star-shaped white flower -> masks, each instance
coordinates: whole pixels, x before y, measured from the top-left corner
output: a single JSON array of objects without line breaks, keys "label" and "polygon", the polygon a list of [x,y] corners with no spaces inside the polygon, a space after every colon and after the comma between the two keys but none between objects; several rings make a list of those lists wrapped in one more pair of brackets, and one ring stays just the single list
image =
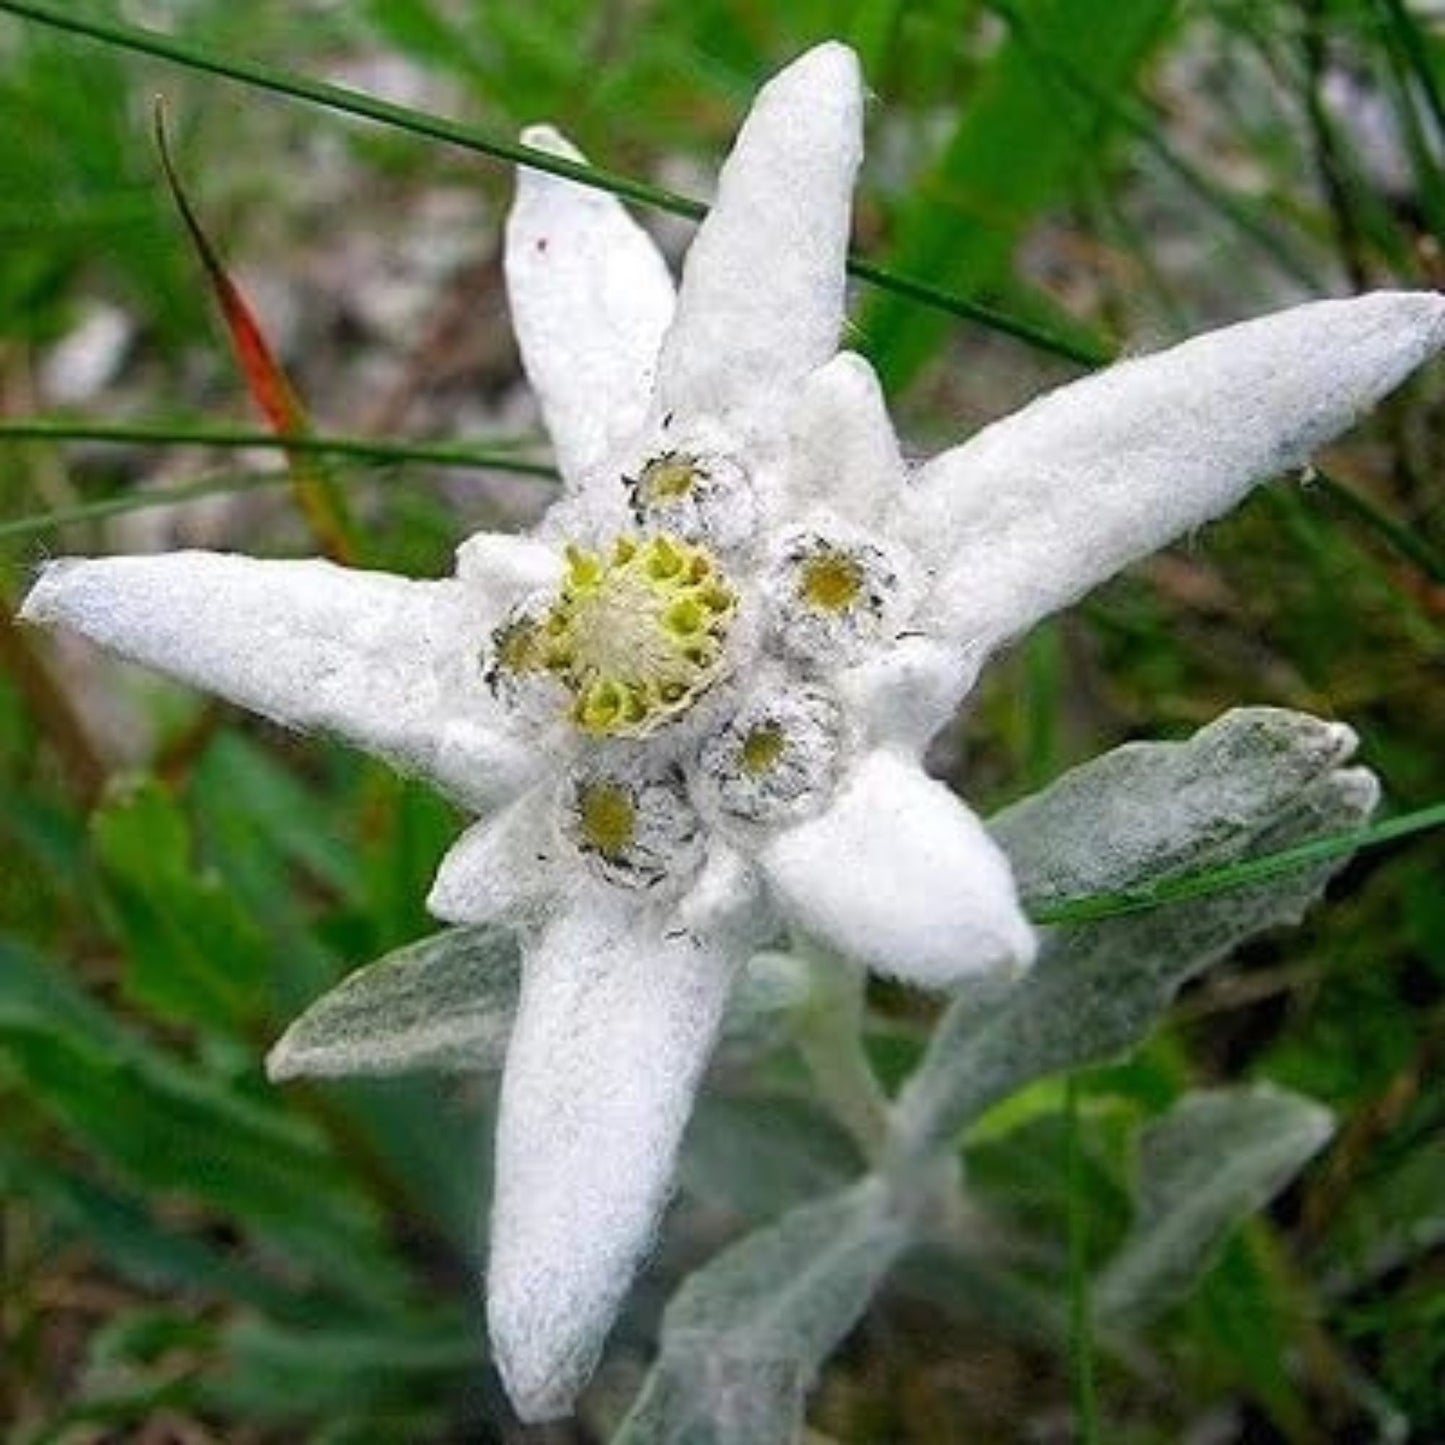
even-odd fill
[{"label": "star-shaped white flower", "polygon": [[[855,962],[931,987],[1029,963],[1034,946],[1004,859],[972,812],[920,768],[921,750],[998,645],[1140,556],[1230,507],[1255,480],[1300,464],[1445,342],[1445,303],[1433,295],[1393,293],[1310,305],[1210,335],[1071,385],[913,472],[904,465],[871,369],[838,345],[852,186],[861,151],[862,88],[852,52],[830,43],[808,53],[762,89],[729,160],[676,292],[658,250],[611,197],[540,172],[523,171],[506,235],[506,268],[517,333],[565,478],[565,493],[532,537],[476,535],[461,547],[454,579],[416,582],[309,561],[262,561],[212,554],[58,562],[46,568],[24,606],[29,620],[69,624],[121,655],[223,695],[286,725],[329,730],[430,779],[482,817],[443,862],[429,907],[449,922],[510,921],[524,944],[523,993],[502,1087],[488,1282],[491,1338],[513,1401],[528,1419],[567,1412],[656,1227],[677,1146],[733,980],[754,945],[786,929]],[[576,155],[553,131],[537,129],[531,144]]]}]

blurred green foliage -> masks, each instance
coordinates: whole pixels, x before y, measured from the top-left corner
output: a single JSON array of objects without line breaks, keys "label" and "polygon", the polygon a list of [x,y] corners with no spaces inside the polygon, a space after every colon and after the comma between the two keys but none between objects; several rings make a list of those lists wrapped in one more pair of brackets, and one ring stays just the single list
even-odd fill
[{"label": "blurred green foliage", "polygon": [[[428,931],[420,900],[458,819],[430,795],[318,740],[301,742],[174,692],[105,684],[144,716],[141,747],[108,748],[95,697],[58,683],[37,642],[0,623],[0,1422],[28,1445],[108,1439],[364,1442],[514,1439],[481,1358],[476,1278],[491,1089],[442,1080],[273,1088],[258,1061],[292,1015],[352,967]],[[1404,0],[1128,0],[807,0],[777,8],[730,0],[486,5],[477,0],[371,0],[355,5],[157,1],[145,14],[178,36],[284,70],[331,76],[389,56],[450,114],[498,133],[555,118],[607,167],[654,180],[713,165],[755,83],[811,41],[837,34],[859,46],[877,99],[857,225],[861,254],[1077,337],[1156,340],[1321,290],[1440,282],[1445,31]],[[1068,1169],[1062,1093],[1045,1088],[1008,1103],[969,1140],[966,1162],[1000,1217],[1058,1242],[1028,1279],[1063,1298],[1070,1216],[1084,1220],[1084,1257],[1101,1260],[1125,1231],[1129,1137],[1194,1083],[1268,1077],[1328,1101],[1342,1123],[1336,1141],[1276,1210],[1236,1235],[1197,1293],[1153,1331],[1147,1361],[1098,1348],[1107,1439],[1169,1442],[1215,1407],[1239,1441],[1444,1437],[1445,911],[1438,840],[1357,864],[1332,908],[1298,936],[1257,946],[1186,998],[1169,1028],[1128,1062],[1080,1076],[1079,1167]],[[10,416],[33,412],[42,357],[97,298],[133,318],[146,419],[182,421],[205,403],[243,415],[203,290],[155,174],[146,115],[157,88],[169,95],[196,195],[231,252],[284,271],[292,245],[369,226],[366,190],[410,200],[442,182],[503,202],[506,168],[0,16],[0,395]],[[1209,537],[1115,583],[1057,626],[1043,682],[1036,652],[994,667],[970,725],[969,793],[1002,802],[1057,768],[1131,736],[1179,733],[1237,702],[1268,701],[1348,718],[1400,806],[1445,798],[1442,581],[1359,510],[1309,486],[1265,494]],[[1058,1321],[1029,1289],[1015,1296],[905,1271],[825,1379],[812,1420],[836,1440],[1022,1440],[1025,1422],[1068,1399]],[[787,1058],[736,1078],[702,1108],[659,1278],[676,1279],[709,1240],[847,1178],[847,1148],[801,1097]],[[1057,361],[878,291],[859,297],[856,341],[897,389],[920,441],[954,436],[1064,373]],[[1445,383],[1436,367],[1329,461],[1332,473],[1436,557],[1445,556]],[[367,481],[370,563],[436,569],[469,526],[432,474],[413,466]],[[118,493],[135,475],[100,452],[6,444],[0,521]],[[872,1047],[886,1079],[917,1057],[928,1017],[917,998],[877,989]],[[4,613],[40,555],[114,545],[101,523],[0,543]],[[659,1314],[653,1281],[622,1331],[620,1348],[646,1358]],[[359,173],[353,207],[310,198],[338,150]],[[294,518],[262,513],[249,549],[301,546]],[[333,347],[288,357],[304,386],[324,393]]]}]

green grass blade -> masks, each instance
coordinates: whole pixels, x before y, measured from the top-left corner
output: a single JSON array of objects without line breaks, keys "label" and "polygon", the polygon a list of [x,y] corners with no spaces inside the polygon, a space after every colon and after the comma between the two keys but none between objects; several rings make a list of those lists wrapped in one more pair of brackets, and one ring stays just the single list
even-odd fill
[{"label": "green grass blade", "polygon": [[1445,97],[1438,82],[1427,39],[1403,0],[1377,0],[1383,21],[1409,61],[1418,80],[1426,103],[1441,139],[1445,141]]},{"label": "green grass blade", "polygon": [[[389,126],[518,165],[524,165],[605,190],[628,200],[695,220],[706,215],[706,205],[693,199],[606,169],[577,163],[426,112],[395,104],[355,90],[233,57],[142,27],[78,15],[38,0],[0,0],[0,13],[8,13],[76,35]],[[1080,354],[1076,345],[1024,320],[1005,317],[992,308],[887,267],[851,259],[850,272],[866,282],[908,300],[1009,334],[1039,349],[1073,360],[1100,360]]]},{"label": "green grass blade", "polygon": [[1063,925],[1081,923],[1148,910],[1268,881],[1319,863],[1376,847],[1445,826],[1445,801],[1363,827],[1314,839],[1304,844],[1216,868],[1183,873],[1147,888],[1068,899],[1032,912],[1032,920],[1039,925]]},{"label": "green grass blade", "polygon": [[[1009,35],[984,76],[936,165],[916,186],[898,221],[894,251],[897,272],[939,279],[939,285],[972,298],[986,296],[1006,282],[1013,252],[1028,225],[1069,193],[1075,172],[1094,155],[1110,116],[1040,65],[1038,51],[1073,55],[1106,94],[1122,91],[1149,57],[1172,7],[1167,0],[1120,0],[1102,25],[1096,0],[1055,0],[1041,9],[1029,39]],[[891,388],[908,384],[931,357],[944,335],[939,319],[906,306],[891,292],[874,298],[861,320],[865,345]]]},{"label": "green grass blade", "polygon": [[1175,149],[1156,116],[1143,104],[1127,94],[1100,84],[1090,70],[1076,62],[1072,54],[1049,47],[1027,16],[1007,0],[988,0],[988,8],[1005,21],[1021,44],[1029,49],[1041,70],[1051,76],[1154,154],[1158,161],[1184,185],[1239,232],[1253,241],[1281,272],[1316,292],[1325,289],[1325,280],[1309,262],[1284,241],[1277,228],[1278,215],[1265,212],[1245,198],[1226,189]]},{"label": "green grass blade", "polygon": [[1084,1189],[1078,1074],[1071,1072],[1064,1079],[1064,1108],[1066,1128],[1066,1169],[1068,1192],[1068,1302],[1070,1369],[1077,1438],[1081,1445],[1099,1445],[1100,1439],[1092,1335],[1092,1313],[1089,1288],[1087,1195]]},{"label": "green grass blade", "polygon": [[15,421],[0,421],[0,441],[96,442],[123,445],[201,445],[230,450],[258,448],[325,453],[375,463],[415,464],[453,468],[482,468],[504,470],[555,480],[558,473],[548,464],[512,454],[511,448],[531,447],[537,443],[529,437],[490,439],[486,447],[436,442],[397,442],[354,436],[314,435],[280,438],[268,430],[170,423],[108,423],[66,418],[29,418]]},{"label": "green grass blade", "polygon": [[[64,525],[101,520],[113,516],[179,504],[213,496],[238,493],[260,488],[286,485],[290,477],[288,472],[243,472],[223,476],[179,487],[131,492],[31,514],[0,523],[0,541],[30,536]],[[500,457],[495,465],[499,471],[524,469],[533,474],[528,464],[518,464]],[[361,473],[354,478],[359,480],[375,474]],[[338,475],[340,481],[353,479]]]},{"label": "green grass blade", "polygon": [[1325,473],[1313,471],[1312,481],[1334,501],[1377,534],[1402,556],[1411,562],[1434,582],[1445,585],[1445,560],[1419,534],[1387,512],[1364,493]]}]

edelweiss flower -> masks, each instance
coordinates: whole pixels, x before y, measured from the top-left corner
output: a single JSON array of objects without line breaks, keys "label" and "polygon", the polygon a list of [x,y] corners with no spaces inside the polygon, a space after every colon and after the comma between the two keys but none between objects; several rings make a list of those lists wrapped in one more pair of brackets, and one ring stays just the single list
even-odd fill
[{"label": "edelweiss flower", "polygon": [[[921,751],[996,646],[1128,563],[1229,507],[1255,479],[1299,464],[1443,343],[1445,304],[1432,295],[1388,294],[1311,305],[1214,334],[1072,385],[910,474],[867,363],[835,349],[842,325],[850,194],[860,155],[861,89],[854,55],[835,43],[812,51],[763,88],[722,173],[716,204],[693,244],[677,294],[656,248],[611,197],[539,172],[523,171],[506,236],[507,278],[523,357],[555,444],[566,492],[532,537],[478,535],[461,546],[455,579],[416,582],[309,561],[259,561],[214,554],[58,562],[43,570],[24,616],[73,626],[118,653],[224,695],[286,725],[331,730],[433,781],[483,817],[444,860],[428,906],[446,921],[510,920],[524,941],[524,982],[500,1103],[489,1281],[490,1332],[512,1399],[528,1419],[564,1413],[585,1380],[663,1206],[675,1151],[735,976],[754,945],[786,930],[847,959],[933,988],[1028,963],[1034,946],[1005,862],[973,813],[920,768]],[[575,155],[552,130],[533,130],[531,144]]]}]

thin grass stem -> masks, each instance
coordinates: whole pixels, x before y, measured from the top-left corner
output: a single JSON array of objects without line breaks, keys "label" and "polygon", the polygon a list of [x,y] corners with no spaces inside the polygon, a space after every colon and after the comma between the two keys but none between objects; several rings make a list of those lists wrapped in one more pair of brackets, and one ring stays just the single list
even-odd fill
[{"label": "thin grass stem", "polygon": [[[363,92],[234,57],[142,27],[77,14],[39,0],[0,0],[1,11],[99,42],[358,117],[518,165],[524,165],[611,192],[621,198],[698,221],[708,213],[705,204],[695,199],[603,168],[582,164],[457,122],[383,100]],[[867,283],[1014,337],[1040,350],[1086,365],[1097,365],[1111,354],[1107,348],[1087,348],[1033,323],[855,257],[849,259],[849,272]]]}]

